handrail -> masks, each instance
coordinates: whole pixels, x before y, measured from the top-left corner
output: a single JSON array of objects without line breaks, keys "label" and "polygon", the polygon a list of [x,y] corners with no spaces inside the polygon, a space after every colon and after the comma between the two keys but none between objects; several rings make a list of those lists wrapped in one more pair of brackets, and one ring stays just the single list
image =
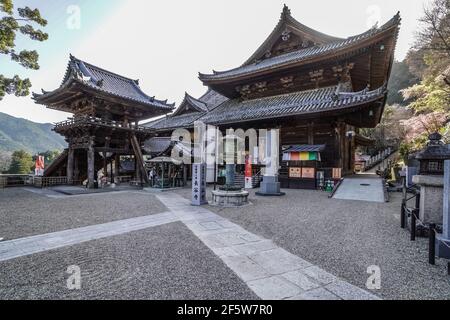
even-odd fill
[{"label": "handrail", "polygon": [[129,123],[126,123],[121,121],[107,120],[91,116],[84,116],[80,117],[70,118],[67,120],[61,122],[55,123],[55,129],[60,128],[71,126],[85,125],[89,124],[93,124],[117,128],[130,130],[145,131],[153,131],[150,128],[138,125],[134,125]]}]

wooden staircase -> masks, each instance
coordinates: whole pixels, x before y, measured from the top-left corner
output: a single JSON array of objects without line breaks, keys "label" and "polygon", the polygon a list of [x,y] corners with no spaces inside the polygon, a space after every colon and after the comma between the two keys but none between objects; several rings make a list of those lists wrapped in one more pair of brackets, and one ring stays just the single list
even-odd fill
[{"label": "wooden staircase", "polygon": [[59,158],[54,159],[49,166],[45,169],[44,173],[44,177],[49,177],[54,175],[54,173],[60,169],[60,166],[64,166],[67,165],[68,150],[66,149],[57,157]]},{"label": "wooden staircase", "polygon": [[138,169],[140,170],[141,176],[143,181],[147,184],[151,183],[150,182],[145,168],[145,164],[142,152],[141,147],[137,139],[135,134],[133,133],[130,138],[132,147],[135,155],[136,157]]}]

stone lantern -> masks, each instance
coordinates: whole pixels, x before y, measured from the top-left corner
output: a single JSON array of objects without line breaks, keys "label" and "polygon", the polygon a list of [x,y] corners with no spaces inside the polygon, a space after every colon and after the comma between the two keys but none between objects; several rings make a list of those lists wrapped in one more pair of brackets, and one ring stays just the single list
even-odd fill
[{"label": "stone lantern", "polygon": [[425,175],[440,176],[444,175],[444,162],[446,159],[450,159],[450,150],[441,142],[442,136],[438,133],[434,133],[429,136],[429,142],[427,146],[424,150],[417,154],[416,159],[420,162],[419,175]]},{"label": "stone lantern", "polygon": [[415,156],[420,163],[419,174],[413,177],[413,183],[417,184],[420,188],[421,193],[420,206],[420,220],[427,224],[431,223],[438,224],[442,224],[443,214],[443,198],[444,176],[444,161],[450,158],[450,150],[441,142],[442,136],[438,133],[434,133],[429,136],[429,141],[426,148]]}]

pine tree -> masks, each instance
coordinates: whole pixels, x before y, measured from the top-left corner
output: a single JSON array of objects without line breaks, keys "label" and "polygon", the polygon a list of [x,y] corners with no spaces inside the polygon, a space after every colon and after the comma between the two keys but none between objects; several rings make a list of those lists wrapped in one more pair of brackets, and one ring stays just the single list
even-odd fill
[{"label": "pine tree", "polygon": [[[22,50],[18,53],[15,49],[16,45],[15,42],[17,34],[22,34],[27,36],[31,39],[37,41],[44,41],[48,39],[48,34],[39,29],[35,29],[34,24],[44,27],[47,25],[47,21],[41,17],[39,9],[32,9],[27,6],[23,8],[18,8],[16,13],[14,9],[13,0],[0,0],[0,13],[2,16],[0,19],[0,53],[10,57],[10,59],[18,63],[25,68],[35,70],[39,69],[38,59],[39,55],[37,51],[33,50]],[[32,84],[28,78],[22,79],[17,75],[10,78],[0,74],[0,102],[6,94],[13,94],[16,96],[28,96]]]},{"label": "pine tree", "polygon": [[10,166],[8,173],[11,174],[28,174],[31,172],[34,165],[32,157],[29,153],[23,150],[18,150],[20,151],[16,151],[12,154],[12,158]]}]

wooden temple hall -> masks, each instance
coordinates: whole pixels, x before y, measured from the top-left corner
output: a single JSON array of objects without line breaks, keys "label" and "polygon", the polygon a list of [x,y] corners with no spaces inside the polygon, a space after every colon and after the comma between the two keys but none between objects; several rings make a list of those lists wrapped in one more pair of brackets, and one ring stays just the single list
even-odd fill
[{"label": "wooden temple hall", "polygon": [[118,75],[82,61],[71,56],[65,76],[60,87],[52,92],[44,92],[40,94],[34,94],[34,98],[37,103],[45,105],[49,108],[72,113],[73,117],[61,123],[56,124],[54,130],[65,137],[68,144],[68,149],[46,169],[44,175],[48,177],[55,176],[67,176],[67,184],[76,184],[86,180],[91,189],[98,180],[98,172],[103,169],[103,174],[112,182],[116,181],[122,173],[131,174],[132,179],[149,183],[143,155],[143,146],[146,140],[154,136],[154,130],[139,125],[140,121],[165,114],[173,110],[174,105],[147,95],[140,89],[138,80],[134,80]]},{"label": "wooden temple hall", "polygon": [[[339,38],[321,33],[302,24],[293,18],[289,9],[285,5],[278,23],[272,32],[256,51],[241,66],[225,71],[214,71],[210,74],[199,74],[199,79],[209,90],[199,98],[195,98],[186,93],[185,98],[173,113],[173,106],[144,94],[139,88],[137,81],[122,77],[71,57],[66,75],[60,89],[35,96],[36,102],[55,109],[73,113],[73,118],[56,126],[55,130],[66,137],[69,147],[62,158],[46,171],[46,175],[58,175],[66,171],[69,180],[94,179],[94,172],[114,162],[116,167],[120,161],[111,161],[121,155],[134,155],[136,165],[135,176],[145,179],[142,155],[156,138],[159,144],[165,140],[169,146],[172,131],[180,127],[193,131],[194,122],[198,121],[217,126],[224,132],[228,128],[280,129],[281,164],[280,177],[286,179],[283,187],[296,187],[299,178],[314,179],[319,171],[325,179],[353,173],[356,147],[371,144],[370,140],[359,134],[359,128],[373,128],[380,122],[386,102],[388,82],[393,62],[396,43],[401,20],[398,14],[381,26],[375,26],[366,32],[346,38]],[[139,125],[140,121],[165,114],[163,118]],[[120,172],[112,169],[109,174]]]}]

